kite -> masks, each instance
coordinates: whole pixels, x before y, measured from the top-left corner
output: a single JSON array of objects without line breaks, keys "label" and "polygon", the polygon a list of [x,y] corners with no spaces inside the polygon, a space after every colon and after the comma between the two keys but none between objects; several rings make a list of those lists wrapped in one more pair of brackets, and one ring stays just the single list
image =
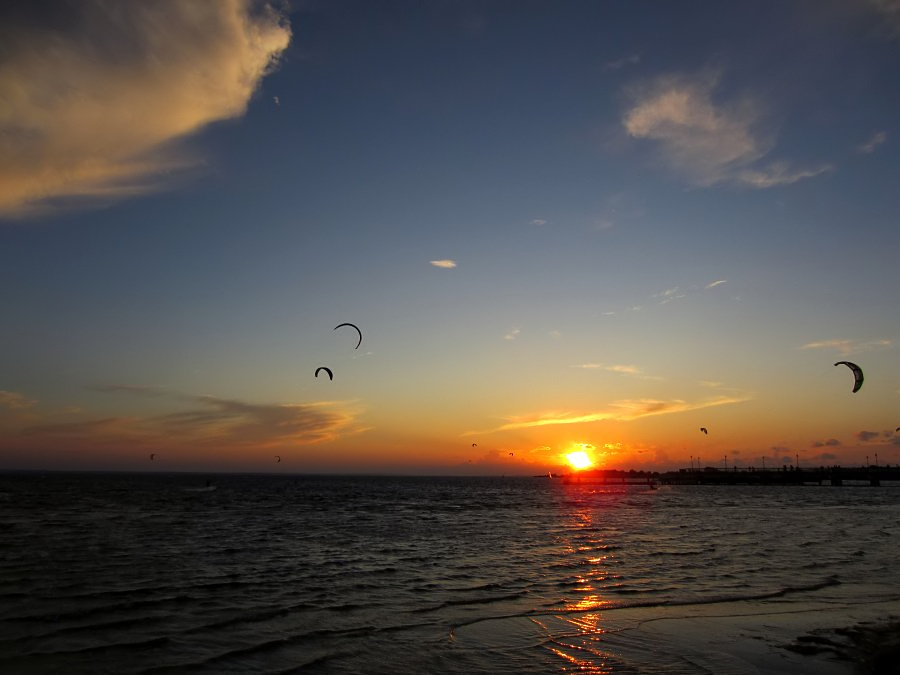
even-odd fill
[{"label": "kite", "polygon": [[701,431],[705,434],[708,435],[708,431],[706,427],[701,427],[700,430]]},{"label": "kite", "polygon": [[280,455],[275,455],[276,463],[280,463],[281,462],[281,458]]},{"label": "kite", "polygon": [[352,327],[356,330],[359,335],[358,342],[355,348],[356,350],[360,346],[362,339],[362,335],[361,331],[358,326],[352,323],[346,322],[340,324],[333,329],[336,330],[341,327],[346,326]]},{"label": "kite", "polygon": [[863,371],[857,364],[847,361],[838,361],[833,365],[837,366],[842,364],[847,366],[853,372],[854,380],[854,385],[852,389],[853,393],[857,392],[862,386],[864,379]]},{"label": "kite", "polygon": [[318,367],[315,372],[315,377],[318,377],[319,373],[319,371],[323,371],[324,370],[327,374],[329,378],[329,380],[333,380],[333,373],[330,368],[322,366]]}]

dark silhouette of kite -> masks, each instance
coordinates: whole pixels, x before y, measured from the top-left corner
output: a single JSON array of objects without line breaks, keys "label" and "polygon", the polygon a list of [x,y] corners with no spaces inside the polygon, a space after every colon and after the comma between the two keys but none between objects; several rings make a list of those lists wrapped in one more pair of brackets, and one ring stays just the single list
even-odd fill
[{"label": "dark silhouette of kite", "polygon": [[863,371],[857,364],[847,361],[839,361],[834,364],[836,366],[844,364],[852,371],[854,378],[854,385],[852,389],[853,393],[857,392],[862,386],[864,379]]},{"label": "dark silhouette of kite", "polygon": [[340,324],[333,329],[336,330],[341,327],[346,326],[352,327],[356,330],[359,335],[358,342],[355,348],[356,350],[360,346],[362,339],[362,335],[361,331],[358,326],[352,323],[346,322]]},{"label": "dark silhouette of kite", "polygon": [[327,374],[329,378],[329,380],[333,380],[333,373],[330,368],[322,366],[316,369],[315,373],[315,377],[318,377],[319,373],[319,372],[324,370]]},{"label": "dark silhouette of kite", "polygon": [[471,446],[473,447],[477,447],[477,443],[472,443]]},{"label": "dark silhouette of kite", "polygon": [[150,453],[150,459],[151,461],[155,460],[156,453]]},{"label": "dark silhouette of kite", "polygon": [[700,430],[701,431],[705,434],[708,435],[708,431],[706,427],[701,427]]},{"label": "dark silhouette of kite", "polygon": [[275,455],[276,463],[280,463],[281,462],[281,458],[280,455]]}]

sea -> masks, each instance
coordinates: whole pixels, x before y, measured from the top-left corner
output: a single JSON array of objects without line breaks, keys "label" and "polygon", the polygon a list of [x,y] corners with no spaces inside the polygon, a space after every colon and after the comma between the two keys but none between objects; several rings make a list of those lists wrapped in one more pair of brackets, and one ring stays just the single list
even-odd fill
[{"label": "sea", "polygon": [[84,473],[0,473],[0,673],[715,673],[813,673],[896,672],[900,615],[900,486],[635,486],[571,485],[551,477],[393,477]]}]

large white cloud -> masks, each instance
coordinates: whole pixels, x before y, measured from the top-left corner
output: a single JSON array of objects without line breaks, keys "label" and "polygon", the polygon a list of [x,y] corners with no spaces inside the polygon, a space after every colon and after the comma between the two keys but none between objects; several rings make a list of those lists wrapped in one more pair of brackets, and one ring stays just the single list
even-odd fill
[{"label": "large white cloud", "polygon": [[250,0],[155,0],[151,2],[120,2],[112,0],[83,0],[73,4],[52,3],[53,14],[48,13],[47,3],[38,2],[40,11],[0,14],[0,39],[5,53],[0,70],[0,178],[0,215],[17,216],[42,209],[50,200],[69,197],[120,197],[149,190],[161,183],[165,172],[196,163],[172,143],[214,121],[242,116],[253,93],[291,39],[290,29],[273,9]]},{"label": "large white cloud", "polygon": [[705,72],[696,76],[676,75],[665,76],[631,88],[632,105],[623,116],[622,123],[630,136],[659,143],[662,158],[672,168],[683,174],[694,184],[704,186],[727,182],[762,188],[791,183],[829,171],[829,166],[793,170],[786,162],[777,162],[765,167],[757,165],[774,147],[773,134],[766,128],[763,107],[747,95],[724,101],[715,99],[713,95],[719,83],[719,73]]}]

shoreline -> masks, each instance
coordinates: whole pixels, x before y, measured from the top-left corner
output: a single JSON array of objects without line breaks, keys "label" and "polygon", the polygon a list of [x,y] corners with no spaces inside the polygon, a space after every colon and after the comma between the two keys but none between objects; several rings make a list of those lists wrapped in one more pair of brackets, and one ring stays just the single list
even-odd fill
[{"label": "shoreline", "polygon": [[453,640],[459,647],[503,651],[541,643],[554,667],[559,667],[561,660],[578,671],[610,673],[659,672],[688,675],[697,673],[790,675],[801,673],[824,675],[879,674],[900,673],[900,599],[867,602],[854,605],[837,604],[831,599],[808,599],[799,601],[778,599],[645,608],[611,608],[568,614],[539,614],[481,620],[476,626],[461,626],[454,631]]}]

